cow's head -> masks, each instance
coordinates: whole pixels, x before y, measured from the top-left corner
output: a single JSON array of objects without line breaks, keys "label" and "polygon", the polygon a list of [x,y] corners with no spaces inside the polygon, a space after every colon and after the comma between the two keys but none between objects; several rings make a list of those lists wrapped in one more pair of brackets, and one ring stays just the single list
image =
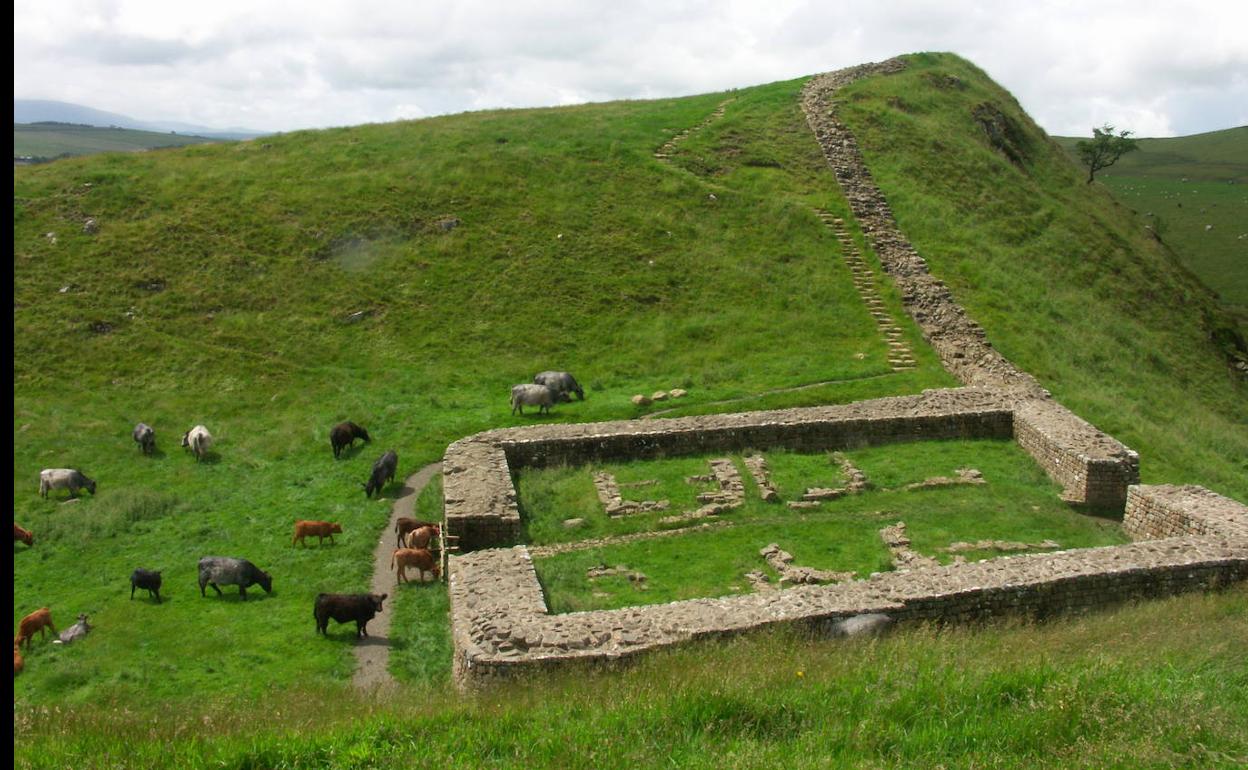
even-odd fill
[{"label": "cow's head", "polygon": [[96,492],[96,482],[88,478],[85,481],[85,487],[93,496]]},{"label": "cow's head", "polygon": [[336,523],[330,523],[330,533],[342,533],[342,529],[340,524]]},{"label": "cow's head", "polygon": [[272,580],[270,574],[262,571],[260,571],[256,581],[268,594],[272,594]]},{"label": "cow's head", "polygon": [[377,612],[381,612],[383,608],[383,602],[388,596],[388,594],[383,594],[379,595],[375,594],[370,594],[370,598],[372,602],[374,610]]}]

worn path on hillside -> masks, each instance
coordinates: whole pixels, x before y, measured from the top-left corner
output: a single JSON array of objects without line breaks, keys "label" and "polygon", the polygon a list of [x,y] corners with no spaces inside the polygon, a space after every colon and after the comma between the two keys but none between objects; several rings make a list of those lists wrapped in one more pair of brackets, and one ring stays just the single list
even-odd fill
[{"label": "worn path on hillside", "polygon": [[395,682],[388,669],[391,644],[389,636],[393,603],[396,599],[397,579],[390,569],[390,560],[395,549],[393,545],[395,522],[401,516],[412,516],[420,493],[433,477],[441,471],[441,463],[432,463],[408,477],[394,502],[389,522],[382,532],[374,552],[374,569],[370,593],[389,594],[382,609],[369,624],[369,636],[357,642],[354,651],[357,664],[352,683],[360,690],[372,691],[393,686]]}]

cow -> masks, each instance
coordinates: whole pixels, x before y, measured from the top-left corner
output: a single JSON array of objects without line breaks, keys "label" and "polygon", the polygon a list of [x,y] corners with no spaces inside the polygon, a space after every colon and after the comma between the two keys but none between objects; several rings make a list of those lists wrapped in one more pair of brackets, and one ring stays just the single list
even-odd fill
[{"label": "cow", "polygon": [[361,439],[366,443],[372,443],[368,432],[362,427],[350,421],[338,424],[331,430],[330,439],[335,458],[338,458],[342,449],[353,445],[355,439]]},{"label": "cow", "polygon": [[188,449],[193,453],[197,461],[202,461],[207,455],[213,442],[213,438],[206,427],[202,425],[197,425],[184,434],[181,441],[181,446]]},{"label": "cow", "polygon": [[367,637],[366,624],[378,613],[382,611],[383,602],[389,594],[331,594],[319,593],[316,598],[314,606],[314,616],[318,632],[327,636],[328,622],[331,618],[340,624],[355,620],[357,627],[357,638]]},{"label": "cow", "polygon": [[132,588],[131,593],[131,600],[133,600],[136,589],[146,589],[149,593],[149,598],[154,597],[157,604],[161,603],[160,594],[159,592],[162,584],[161,571],[151,571],[141,568],[136,568],[130,576],[130,580]]},{"label": "cow", "polygon": [[343,532],[340,524],[328,522],[299,520],[295,524],[294,535],[292,539],[292,547],[298,542],[306,546],[304,539],[309,536],[318,536],[318,545],[323,544],[324,537],[328,537],[333,545],[333,534]]},{"label": "cow", "polygon": [[537,384],[544,385],[555,391],[560,401],[570,401],[570,393],[576,393],[579,400],[584,401],[584,391],[571,374],[567,372],[557,371],[544,371],[535,376],[533,382]]},{"label": "cow", "polygon": [[14,523],[13,527],[14,542],[20,541],[23,542],[29,546],[33,546],[33,533]]},{"label": "cow", "polygon": [[393,552],[390,568],[395,568],[397,563],[398,582],[406,581],[406,569],[410,567],[418,569],[423,583],[424,571],[432,572],[435,579],[439,577],[440,572],[437,562],[430,551],[426,549],[398,549]]},{"label": "cow", "polygon": [[155,434],[153,429],[143,422],[139,422],[135,427],[132,434],[134,441],[138,443],[144,455],[149,455],[153,453],[155,449]]},{"label": "cow", "polygon": [[85,488],[94,496],[96,492],[96,482],[87,477],[79,471],[74,469],[43,469],[40,474],[40,495],[45,498],[52,489],[64,488],[69,490],[71,498],[76,498],[79,490]]},{"label": "cow", "polygon": [[433,527],[439,531],[441,527],[437,523],[419,520],[408,517],[398,517],[395,522],[394,529],[397,534],[396,543],[396,547],[401,547],[404,539],[410,531],[424,527]]},{"label": "cow", "polygon": [[379,496],[385,484],[394,479],[397,471],[397,454],[391,449],[386,452],[373,464],[369,481],[363,485],[367,497],[371,497],[375,491]]},{"label": "cow", "polygon": [[45,629],[51,629],[53,633],[57,633],[51,617],[49,608],[45,607],[31,613],[23,618],[19,624],[19,632],[15,639],[15,645],[28,644],[37,630],[40,634],[42,639],[45,633]]},{"label": "cow", "polygon": [[198,564],[198,581],[202,596],[206,596],[205,587],[210,584],[219,595],[224,595],[219,585],[238,585],[240,598],[246,601],[246,588],[258,583],[268,594],[272,593],[272,577],[247,560],[228,557],[202,557]]},{"label": "cow", "polygon": [[434,538],[440,532],[436,526],[424,526],[411,531],[407,534],[403,544],[408,549],[425,549],[436,550],[436,548],[430,548],[430,543],[435,543]]},{"label": "cow", "polygon": [[59,639],[53,641],[54,644],[68,644],[85,637],[91,628],[88,622],[88,616],[85,614],[79,614],[77,623],[60,633]]},{"label": "cow", "polygon": [[15,641],[14,650],[14,674],[15,676],[23,670],[24,666],[24,661],[17,643]]},{"label": "cow", "polygon": [[558,399],[556,391],[545,385],[529,383],[522,383],[512,387],[510,401],[513,416],[518,411],[523,415],[523,406],[539,406],[539,414],[544,413],[549,414],[550,408]]}]

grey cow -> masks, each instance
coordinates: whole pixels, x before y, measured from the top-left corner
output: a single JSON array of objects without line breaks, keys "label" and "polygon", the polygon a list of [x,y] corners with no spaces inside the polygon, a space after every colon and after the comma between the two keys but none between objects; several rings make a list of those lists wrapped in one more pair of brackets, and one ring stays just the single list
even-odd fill
[{"label": "grey cow", "polygon": [[72,497],[77,497],[78,491],[84,488],[94,495],[96,491],[96,482],[75,469],[43,469],[40,474],[40,484],[39,491],[41,496],[46,498],[51,490],[61,488],[67,489]]},{"label": "grey cow", "polygon": [[517,410],[523,415],[523,406],[539,406],[539,413],[549,414],[550,408],[558,399],[558,395],[550,386],[528,383],[512,386],[510,402],[513,416]]},{"label": "grey cow", "polygon": [[88,624],[88,616],[85,614],[79,614],[77,623],[60,633],[59,638],[53,643],[67,644],[85,637],[92,627]]},{"label": "grey cow", "polygon": [[259,584],[267,593],[272,594],[272,585],[271,576],[247,560],[228,557],[202,557],[198,564],[198,581],[202,596],[206,596],[205,587],[210,584],[219,595],[224,595],[219,585],[238,585],[241,599],[246,601],[246,588],[252,585]]},{"label": "grey cow", "polygon": [[152,454],[155,449],[155,435],[154,430],[147,424],[140,422],[135,427],[132,434],[135,442],[139,444],[144,454],[148,455]]},{"label": "grey cow", "polygon": [[584,400],[584,391],[571,374],[563,371],[544,371],[534,377],[534,383],[544,385],[555,391],[560,401],[570,401],[569,393],[576,393],[578,400]]}]

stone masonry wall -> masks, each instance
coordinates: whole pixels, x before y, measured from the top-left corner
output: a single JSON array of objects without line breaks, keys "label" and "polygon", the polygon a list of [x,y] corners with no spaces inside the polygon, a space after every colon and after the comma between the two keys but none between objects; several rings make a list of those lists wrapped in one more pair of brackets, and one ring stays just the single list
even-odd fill
[{"label": "stone masonry wall", "polygon": [[1021,406],[1016,415],[1019,442],[1065,490],[1064,497],[1073,502],[1122,508],[1128,484],[1139,483],[1138,455],[1051,400],[1049,393],[1033,378],[997,352],[982,329],[957,302],[946,285],[930,274],[926,263],[897,227],[885,197],[874,183],[852,133],[837,117],[836,91],[864,76],[884,76],[906,69],[905,60],[893,59],[880,63],[862,65],[814,77],[803,90],[802,107],[819,144],[871,246],[901,292],[904,305],[947,370],[965,384],[997,387],[1013,393]]},{"label": "stone masonry wall", "polygon": [[1137,541],[1187,535],[1205,535],[1215,533],[1229,533],[1248,538],[1248,506],[1194,485],[1161,485],[1149,486],[1138,485],[1129,487],[1123,524],[1123,529]]}]

